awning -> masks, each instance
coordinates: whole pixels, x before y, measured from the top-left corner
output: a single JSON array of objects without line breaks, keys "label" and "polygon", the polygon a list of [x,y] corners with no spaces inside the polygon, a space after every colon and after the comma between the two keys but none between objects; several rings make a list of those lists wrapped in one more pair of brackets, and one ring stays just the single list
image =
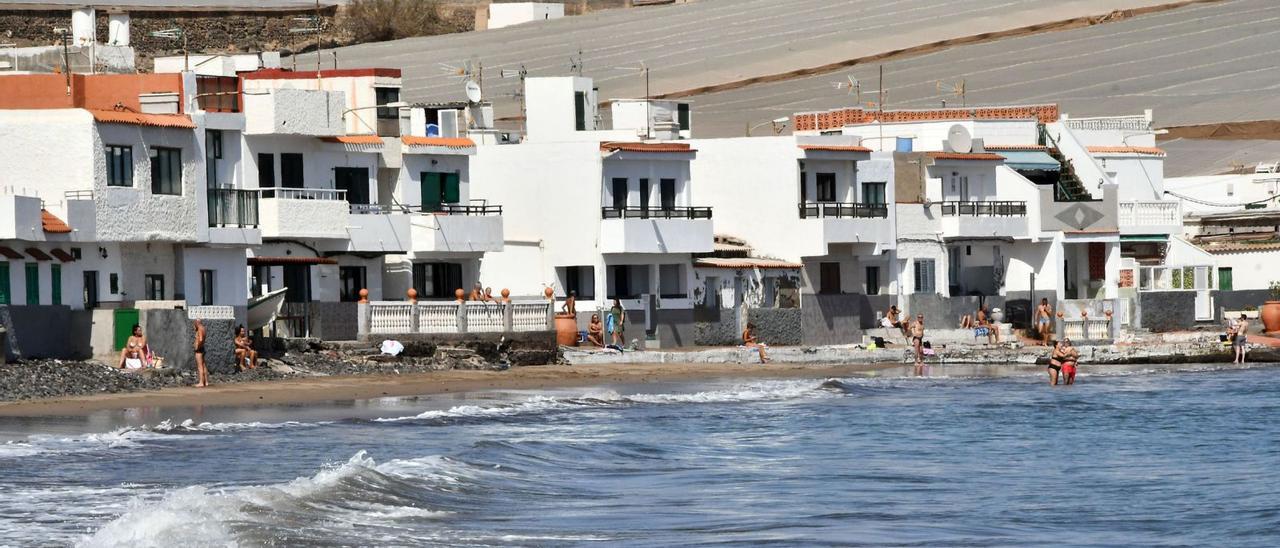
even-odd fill
[{"label": "awning", "polygon": [[1061,167],[1060,163],[1054,158],[1046,152],[1037,150],[1019,150],[1017,151],[999,151],[996,153],[1006,158],[1006,165],[1015,170],[1060,171]]},{"label": "awning", "polygon": [[9,259],[13,259],[17,260],[25,258],[22,254],[8,247],[0,246],[0,254]]},{"label": "awning", "polygon": [[1134,234],[1132,235],[1121,235],[1120,240],[1123,242],[1168,242],[1168,236],[1164,234]]},{"label": "awning", "polygon": [[304,265],[337,264],[337,260],[329,258],[318,257],[285,256],[279,257],[257,256],[247,258],[247,265],[254,266]]},{"label": "awning", "polygon": [[75,259],[71,254],[64,250],[55,248],[51,251],[51,255],[58,259],[62,262],[73,262]]},{"label": "awning", "polygon": [[39,261],[48,261],[53,259],[48,254],[41,250],[37,248],[26,248],[25,251],[28,255],[35,259]]}]

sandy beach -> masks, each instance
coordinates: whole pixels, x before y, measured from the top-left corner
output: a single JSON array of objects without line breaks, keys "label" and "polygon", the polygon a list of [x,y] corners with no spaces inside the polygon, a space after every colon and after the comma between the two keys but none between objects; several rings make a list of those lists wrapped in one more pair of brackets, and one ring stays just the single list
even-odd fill
[{"label": "sandy beach", "polygon": [[664,364],[560,365],[521,367],[505,371],[456,370],[397,375],[335,376],[215,385],[205,389],[186,387],[124,393],[100,394],[0,403],[0,417],[41,416],[78,416],[106,410],[151,407],[272,405],[495,390],[521,390],[619,384],[639,384],[663,381],[677,382],[722,378],[812,378],[845,376],[883,370],[908,369],[896,364],[839,364],[821,365],[799,364]]}]

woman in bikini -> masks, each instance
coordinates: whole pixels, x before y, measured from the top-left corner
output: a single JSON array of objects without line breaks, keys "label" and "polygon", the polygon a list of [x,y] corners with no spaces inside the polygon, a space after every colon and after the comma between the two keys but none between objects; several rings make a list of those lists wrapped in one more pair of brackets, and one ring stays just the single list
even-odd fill
[{"label": "woman in bikini", "polygon": [[198,381],[195,387],[208,387],[208,374],[205,361],[205,344],[206,332],[201,320],[197,319],[193,323],[194,332],[193,351],[198,371]]},{"label": "woman in bikini", "polygon": [[127,340],[125,346],[122,350],[119,368],[129,370],[138,370],[144,368],[144,353],[146,348],[147,342],[139,324],[132,325],[132,334]]}]

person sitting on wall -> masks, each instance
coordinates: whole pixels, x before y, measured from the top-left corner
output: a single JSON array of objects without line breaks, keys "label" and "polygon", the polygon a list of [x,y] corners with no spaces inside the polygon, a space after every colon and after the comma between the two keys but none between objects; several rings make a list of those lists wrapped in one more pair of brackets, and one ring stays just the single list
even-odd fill
[{"label": "person sitting on wall", "polygon": [[900,311],[896,305],[891,305],[886,312],[884,317],[881,322],[882,327],[889,329],[899,329],[904,337],[909,337],[909,332],[908,327],[900,318]]},{"label": "person sitting on wall", "polygon": [[247,329],[243,326],[237,326],[236,332],[236,336],[234,340],[235,348],[236,369],[242,371],[245,369],[255,369],[258,361],[258,353],[252,348],[252,341],[248,335]]},{"label": "person sitting on wall", "polygon": [[[566,299],[561,308],[562,312],[572,315],[576,317],[576,291],[570,291]],[[594,316],[592,317],[598,320],[598,316]]]},{"label": "person sitting on wall", "polygon": [[966,314],[961,316],[960,329],[968,329],[975,328],[976,326],[974,315],[970,314]]},{"label": "person sitting on wall", "polygon": [[468,296],[468,301],[483,301],[483,290],[481,284],[478,282],[476,282],[473,287],[473,288]]},{"label": "person sitting on wall", "polygon": [[131,331],[131,335],[127,340],[122,350],[118,368],[128,370],[141,370],[144,366],[144,357],[147,347],[147,341],[139,324],[134,324]]},{"label": "person sitting on wall", "polygon": [[597,347],[604,347],[604,326],[600,319],[599,314],[592,314],[587,332],[587,338],[590,343]]},{"label": "person sitting on wall", "polygon": [[762,364],[768,363],[766,351],[767,345],[759,342],[758,337],[755,332],[756,328],[753,323],[748,323],[742,334],[743,345],[749,348],[753,348],[757,349]]},{"label": "person sitting on wall", "polygon": [[483,302],[497,302],[496,298],[493,296],[491,287],[485,287],[482,298]]}]

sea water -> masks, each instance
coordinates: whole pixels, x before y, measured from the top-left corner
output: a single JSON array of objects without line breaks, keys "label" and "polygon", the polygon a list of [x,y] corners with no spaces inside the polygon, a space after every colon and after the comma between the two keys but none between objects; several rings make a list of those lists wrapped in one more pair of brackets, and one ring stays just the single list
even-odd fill
[{"label": "sea water", "polygon": [[706,383],[389,399],[318,406],[259,409],[246,416],[295,419],[245,422],[165,421],[163,411],[140,416],[160,422],[89,434],[74,434],[132,417],[24,421],[0,419],[9,441],[0,443],[0,545],[169,546],[304,546],[821,545],[1077,545],[1280,546],[1280,411],[1275,368],[1086,375],[1073,387],[1049,387],[1040,374],[995,378],[860,378]]}]

